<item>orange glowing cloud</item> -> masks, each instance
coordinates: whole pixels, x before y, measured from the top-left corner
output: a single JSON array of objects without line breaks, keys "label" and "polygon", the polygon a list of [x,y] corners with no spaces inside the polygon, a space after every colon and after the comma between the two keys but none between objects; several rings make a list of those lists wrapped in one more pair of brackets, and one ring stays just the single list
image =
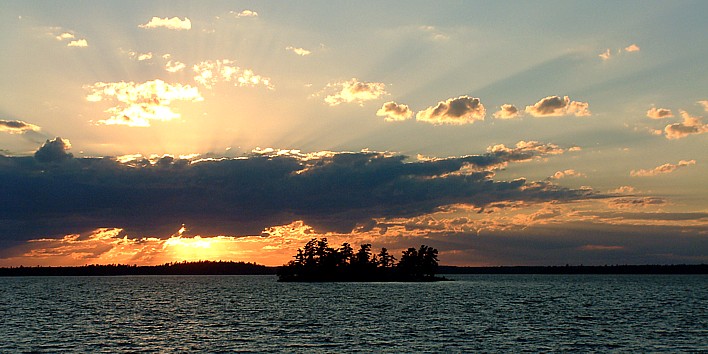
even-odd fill
[{"label": "orange glowing cloud", "polygon": [[632,170],[630,173],[631,176],[636,177],[647,177],[671,173],[675,171],[680,168],[686,167],[691,165],[695,165],[696,161],[694,160],[682,160],[677,164],[666,163],[653,169],[646,170],[648,169]]},{"label": "orange glowing cloud", "polygon": [[708,124],[703,124],[701,117],[692,116],[688,113],[682,110],[680,112],[684,122],[667,125],[664,130],[666,138],[671,140],[684,138],[690,135],[708,133]]},{"label": "orange glowing cloud", "polygon": [[430,123],[435,125],[448,124],[457,125],[470,124],[476,121],[483,121],[486,114],[486,110],[480,99],[467,96],[462,96],[455,98],[451,98],[445,101],[441,101],[437,104],[417,113],[415,120]]},{"label": "orange glowing cloud", "polygon": [[567,116],[573,115],[576,116],[589,116],[592,114],[589,110],[589,104],[585,102],[571,101],[568,96],[561,97],[559,96],[549,96],[542,99],[533,105],[526,107],[525,111],[535,117]]},{"label": "orange glowing cloud", "polygon": [[377,116],[385,117],[384,120],[390,122],[403,121],[409,119],[413,116],[413,111],[407,105],[403,104],[399,104],[393,101],[389,101],[384,104],[376,113]]}]

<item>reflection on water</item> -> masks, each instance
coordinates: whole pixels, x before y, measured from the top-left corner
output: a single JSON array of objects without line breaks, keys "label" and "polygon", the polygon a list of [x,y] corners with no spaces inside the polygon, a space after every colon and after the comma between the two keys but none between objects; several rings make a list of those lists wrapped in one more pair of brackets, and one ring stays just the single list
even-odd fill
[{"label": "reflection on water", "polygon": [[0,351],[80,352],[267,351],[299,352],[388,351],[394,352],[529,351],[708,351],[708,276],[642,276],[458,275],[455,282],[423,283],[327,283],[321,284],[277,283],[274,276],[176,276],[0,278]]}]

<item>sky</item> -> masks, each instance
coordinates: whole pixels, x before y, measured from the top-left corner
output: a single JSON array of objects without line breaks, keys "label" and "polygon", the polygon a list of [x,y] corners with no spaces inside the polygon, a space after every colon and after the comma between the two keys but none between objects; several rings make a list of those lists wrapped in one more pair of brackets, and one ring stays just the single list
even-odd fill
[{"label": "sky", "polygon": [[441,263],[455,266],[708,263],[708,84],[706,1],[396,1],[374,2],[326,1],[60,1],[4,1],[0,3],[0,170],[0,266],[69,265],[120,263],[145,265],[187,260],[232,260],[274,265],[285,264],[308,239],[326,237],[331,245],[368,243],[394,251],[425,244],[439,249]]}]

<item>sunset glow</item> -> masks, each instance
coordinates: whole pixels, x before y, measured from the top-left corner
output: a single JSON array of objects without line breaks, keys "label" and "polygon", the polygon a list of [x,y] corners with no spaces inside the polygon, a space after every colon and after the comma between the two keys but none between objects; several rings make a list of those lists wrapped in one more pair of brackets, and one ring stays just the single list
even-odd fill
[{"label": "sunset glow", "polygon": [[[708,3],[639,1],[588,3],[528,2],[388,2],[364,5],[353,2],[316,3],[191,1],[133,3],[4,1],[0,6],[0,39],[7,50],[0,61],[0,186],[0,266],[112,264],[158,264],[181,261],[230,260],[279,265],[289,261],[297,248],[312,238],[327,237],[331,245],[367,243],[399,253],[407,247],[424,242],[439,249],[442,263],[459,265],[652,264],[708,262],[708,48],[704,46]],[[658,19],[675,19],[657,27]]]}]

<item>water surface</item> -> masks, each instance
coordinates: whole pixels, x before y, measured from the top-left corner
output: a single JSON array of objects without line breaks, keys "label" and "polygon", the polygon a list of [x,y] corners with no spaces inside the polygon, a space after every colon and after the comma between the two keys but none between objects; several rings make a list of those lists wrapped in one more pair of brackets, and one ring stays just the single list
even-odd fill
[{"label": "water surface", "polygon": [[275,276],[137,276],[115,277],[34,277],[0,278],[0,352],[171,352],[178,351],[239,352],[408,352],[537,351],[708,352],[708,276],[608,275],[453,275],[454,282],[420,283],[277,283]]}]

